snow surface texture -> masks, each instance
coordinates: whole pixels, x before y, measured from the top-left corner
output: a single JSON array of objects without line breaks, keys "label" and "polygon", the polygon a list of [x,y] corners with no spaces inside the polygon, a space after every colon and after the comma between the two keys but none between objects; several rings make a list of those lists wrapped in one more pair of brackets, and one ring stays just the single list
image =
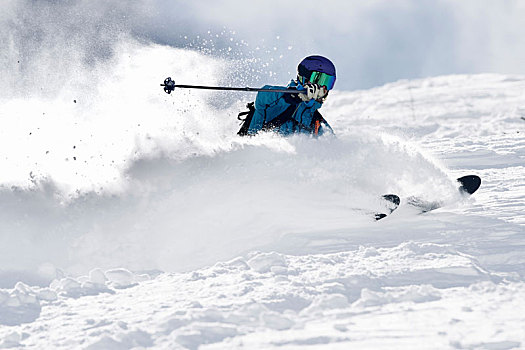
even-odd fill
[{"label": "snow surface texture", "polygon": [[[337,138],[280,137],[265,135],[250,139],[237,138],[235,115],[244,105],[238,101],[227,110],[215,107],[213,92],[179,91],[167,97],[158,85],[165,77],[166,67],[184,83],[191,83],[196,64],[199,74],[218,78],[225,62],[190,52],[157,46],[122,45],[102,78],[82,92],[68,88],[55,97],[43,96],[2,98],[0,142],[2,168],[0,205],[0,347],[113,349],[144,348],[302,348],[306,347],[357,348],[511,349],[525,347],[525,214],[525,78],[498,75],[450,76],[399,82],[364,91],[333,91],[322,111],[337,132]],[[401,206],[389,217],[376,223],[370,214],[379,195],[396,192],[402,199]],[[473,172],[484,179],[480,189],[471,199],[460,198],[454,178]],[[444,201],[444,208],[419,216],[402,202],[409,196]],[[138,80],[142,83],[122,94],[118,87]],[[55,130],[68,130],[58,137]]]}]

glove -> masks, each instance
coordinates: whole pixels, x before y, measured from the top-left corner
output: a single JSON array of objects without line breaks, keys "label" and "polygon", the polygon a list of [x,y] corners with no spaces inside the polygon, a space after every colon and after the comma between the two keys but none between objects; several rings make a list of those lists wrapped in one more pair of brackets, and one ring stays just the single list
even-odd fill
[{"label": "glove", "polygon": [[312,100],[312,99],[316,100],[320,100],[326,97],[327,93],[326,89],[322,86],[321,86],[317,84],[307,83],[303,85],[306,90],[306,93],[302,93],[298,95],[301,99],[301,100],[306,102]]}]

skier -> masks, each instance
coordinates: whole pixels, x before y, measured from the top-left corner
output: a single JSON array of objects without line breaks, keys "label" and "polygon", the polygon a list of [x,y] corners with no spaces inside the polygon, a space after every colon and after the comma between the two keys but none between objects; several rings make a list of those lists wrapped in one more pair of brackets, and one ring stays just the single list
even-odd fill
[{"label": "skier", "polygon": [[[282,135],[289,135],[295,133],[303,133],[317,136],[328,133],[333,134],[333,130],[321,115],[318,110],[326,99],[336,80],[336,74],[335,67],[330,60],[322,56],[315,55],[306,57],[299,63],[297,79],[290,82],[286,88],[306,90],[305,93],[292,94],[279,92],[259,92],[256,97],[255,103],[248,104],[250,111],[239,114],[239,119],[245,121],[237,134],[243,136],[256,134],[260,131],[275,131]],[[270,90],[283,89],[283,87],[267,85],[263,87]],[[241,119],[242,115],[246,115],[245,119]]]}]

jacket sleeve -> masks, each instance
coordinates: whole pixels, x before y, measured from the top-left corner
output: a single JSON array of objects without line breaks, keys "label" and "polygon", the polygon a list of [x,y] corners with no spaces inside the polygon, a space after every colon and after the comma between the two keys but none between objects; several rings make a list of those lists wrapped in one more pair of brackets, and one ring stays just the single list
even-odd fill
[{"label": "jacket sleeve", "polygon": [[[265,91],[263,92],[258,92],[255,102],[255,112],[248,131],[249,134],[254,134],[261,130],[264,125],[283,112],[291,105],[284,96],[288,94],[277,92]],[[286,87],[278,86],[273,86],[267,85],[262,88],[270,90],[275,89],[283,89]]]}]

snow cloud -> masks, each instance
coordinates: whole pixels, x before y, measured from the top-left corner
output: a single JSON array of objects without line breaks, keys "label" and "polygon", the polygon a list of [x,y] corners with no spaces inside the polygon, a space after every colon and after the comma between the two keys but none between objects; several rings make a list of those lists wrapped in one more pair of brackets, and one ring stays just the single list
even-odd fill
[{"label": "snow cloud", "polygon": [[[210,0],[194,1],[173,0],[168,2],[160,0],[122,1],[105,2],[80,0],[64,2],[51,1],[9,0],[2,4],[0,44],[6,48],[0,58],[5,74],[13,83],[36,73],[27,67],[32,61],[39,60],[38,78],[43,79],[44,71],[55,66],[71,66],[70,62],[81,60],[87,64],[111,56],[113,45],[125,36],[178,47],[188,47],[208,53],[253,62],[253,70],[236,76],[232,83],[258,84],[283,83],[293,75],[298,61],[307,55],[315,53],[328,56],[337,64],[339,77],[337,87],[344,90],[371,87],[397,80],[460,73],[498,73],[525,74],[525,39],[522,33],[522,20],[525,16],[525,3],[518,1],[467,0],[461,2],[449,0],[412,0],[396,1],[378,0],[363,2],[337,0],[323,3],[293,0],[284,2],[275,0],[255,1],[229,0],[218,2]],[[54,79],[59,80],[64,74],[54,74]]]},{"label": "snow cloud", "polygon": [[380,0],[362,2],[356,1],[331,1],[322,3],[311,1],[243,1],[233,0],[217,2],[206,0],[196,2],[174,1],[169,2],[155,1],[154,5],[160,11],[156,16],[157,23],[151,25],[148,31],[154,38],[168,42],[180,34],[219,32],[225,28],[236,33],[236,38],[247,42],[249,50],[254,50],[269,66],[268,72],[260,77],[262,83],[266,80],[281,82],[294,73],[297,61],[308,54],[317,53],[326,55],[333,59],[339,71],[338,87],[344,89],[366,88],[401,79],[461,73],[525,73],[522,63],[525,59],[525,39],[522,34],[522,20],[525,16],[525,5],[518,1],[469,0],[460,2],[455,1],[417,0],[394,1]]}]

